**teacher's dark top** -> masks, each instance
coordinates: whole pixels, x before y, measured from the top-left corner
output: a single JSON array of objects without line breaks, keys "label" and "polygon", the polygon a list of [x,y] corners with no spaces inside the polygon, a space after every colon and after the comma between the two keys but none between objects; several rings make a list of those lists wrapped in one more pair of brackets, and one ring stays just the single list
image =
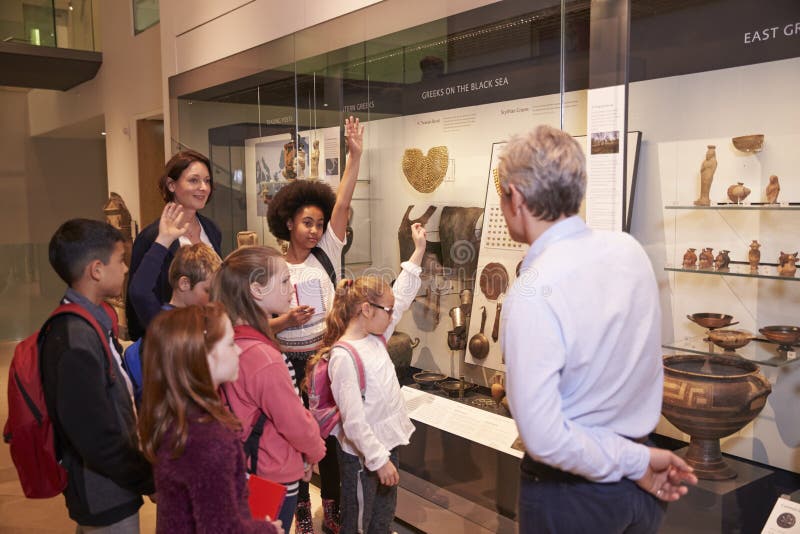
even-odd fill
[{"label": "teacher's dark top", "polygon": [[[143,229],[135,239],[132,250],[130,270],[128,278],[129,285],[144,256],[157,238],[160,219],[158,219]],[[167,303],[171,299],[172,289],[169,283],[168,275],[169,267],[180,245],[179,240],[175,240],[170,247],[162,265],[157,281],[154,292],[160,303]],[[198,213],[197,217],[215,252],[222,257],[221,248],[222,235],[220,230],[212,220]],[[137,340],[143,335],[146,325],[142,325],[128,296],[126,300],[126,313],[130,340]]]}]

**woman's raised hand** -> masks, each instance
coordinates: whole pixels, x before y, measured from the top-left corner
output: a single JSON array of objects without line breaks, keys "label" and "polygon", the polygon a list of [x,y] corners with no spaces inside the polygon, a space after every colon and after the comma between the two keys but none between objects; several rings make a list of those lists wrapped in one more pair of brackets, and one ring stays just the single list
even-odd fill
[{"label": "woman's raised hand", "polygon": [[189,221],[184,221],[184,210],[182,206],[174,202],[168,202],[165,206],[159,221],[159,230],[156,242],[168,249],[174,241],[187,233],[189,226]]}]

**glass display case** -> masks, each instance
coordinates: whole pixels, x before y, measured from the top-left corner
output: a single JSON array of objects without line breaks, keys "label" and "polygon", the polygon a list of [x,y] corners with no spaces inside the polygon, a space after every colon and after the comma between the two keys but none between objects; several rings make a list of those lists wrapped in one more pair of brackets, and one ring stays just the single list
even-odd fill
[{"label": "glass display case", "polygon": [[[510,0],[406,28],[397,26],[378,38],[354,43],[341,28],[379,16],[380,4],[308,29],[170,79],[173,144],[210,153],[218,188],[207,210],[224,231],[224,253],[233,248],[237,231],[253,230],[261,243],[277,245],[264,220],[268,202],[278,189],[293,179],[322,180],[336,187],[347,158],[341,127],[346,116],[353,115],[366,124],[364,156],[352,204],[352,239],[345,257],[348,275],[371,269],[396,272],[408,252],[406,231],[414,220],[426,225],[429,240],[420,293],[397,329],[417,339],[410,365],[487,386],[505,371],[496,333],[503,295],[513,282],[527,247],[509,241],[500,211],[494,172],[503,141],[544,122],[569,131],[594,155],[604,141],[593,136],[597,92],[609,87],[623,87],[619,119],[628,135],[613,132],[623,157],[622,185],[610,195],[623,224],[646,248],[661,284],[664,342],[672,351],[703,352],[709,349],[696,325],[682,318],[700,311],[732,313],[745,329],[790,322],[800,314],[796,276],[777,275],[778,252],[796,251],[796,218],[800,191],[792,180],[798,166],[799,107],[788,105],[800,80],[800,59],[790,37],[757,49],[740,43],[750,26],[744,19],[766,23],[771,16],[788,24],[798,8],[792,1],[777,1],[764,8],[754,1],[658,3],[634,0],[617,31],[631,43],[599,30],[609,24],[588,2],[551,3]],[[519,458],[417,419],[417,430],[403,464],[418,495],[442,487],[495,516],[499,531],[513,518],[517,490],[501,483]],[[741,355],[765,367],[774,386],[768,407],[755,423],[723,444],[727,453],[791,471],[800,471],[796,453],[800,439],[785,410],[796,401],[797,367],[779,360],[770,343],[756,339]],[[743,181],[753,190],[751,204],[693,206],[701,187],[700,164],[708,144],[717,145],[718,166],[708,194],[715,203],[725,201],[728,186]],[[731,251],[727,271],[682,267],[682,254],[689,247]],[[730,138],[753,133],[766,134],[763,152],[738,151]],[[771,174],[781,176],[780,205],[758,205]],[[747,263],[747,246],[753,238],[761,241],[763,264],[753,273]],[[480,358],[468,350],[468,339],[483,330],[490,349]],[[657,431],[680,440],[687,437],[663,421]],[[464,335],[453,337],[456,320],[464,320]],[[603,189],[590,168],[590,190]],[[591,204],[581,212],[591,218]]]}]

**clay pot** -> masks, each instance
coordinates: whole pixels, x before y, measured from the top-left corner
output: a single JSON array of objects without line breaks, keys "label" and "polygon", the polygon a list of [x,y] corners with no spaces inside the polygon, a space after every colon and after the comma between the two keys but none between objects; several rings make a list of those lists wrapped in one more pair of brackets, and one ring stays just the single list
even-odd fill
[{"label": "clay pot", "polygon": [[727,191],[728,196],[731,201],[735,203],[740,203],[750,194],[751,190],[744,186],[743,182],[738,182],[738,183],[729,187]]},{"label": "clay pot", "polygon": [[415,337],[413,341],[408,334],[399,331],[395,331],[387,342],[386,348],[395,367],[398,378],[401,381],[409,375],[413,351],[419,344],[420,340]]},{"label": "clay pot", "polygon": [[683,268],[690,268],[694,267],[697,262],[698,258],[696,252],[695,254],[696,248],[689,248],[686,252],[683,257]]},{"label": "clay pot", "polygon": [[745,346],[753,339],[753,335],[749,332],[741,330],[723,329],[711,330],[708,334],[708,339],[716,345],[722,348],[727,352],[733,352],[737,349]]},{"label": "clay pot", "polygon": [[793,345],[797,345],[800,344],[800,327],[792,326],[775,325],[761,328],[759,331],[763,336],[769,340],[779,344],[779,350],[790,351]]},{"label": "clay pot", "polygon": [[725,327],[737,323],[732,323],[733,318],[731,315],[715,313],[697,313],[686,316],[688,319],[702,327],[710,329]]},{"label": "clay pot", "polygon": [[745,152],[758,152],[762,150],[765,136],[762,134],[755,134],[751,135],[746,135],[732,138],[733,145],[739,150]]},{"label": "clay pot", "polygon": [[719,439],[739,431],[758,415],[766,403],[766,398],[771,392],[771,385],[752,362],[720,356],[686,355],[677,355],[664,357],[664,391],[662,414],[677,428],[691,436],[690,446],[685,459],[693,468],[699,479],[722,480],[736,477],[737,473],[727,466],[721,455]]}]

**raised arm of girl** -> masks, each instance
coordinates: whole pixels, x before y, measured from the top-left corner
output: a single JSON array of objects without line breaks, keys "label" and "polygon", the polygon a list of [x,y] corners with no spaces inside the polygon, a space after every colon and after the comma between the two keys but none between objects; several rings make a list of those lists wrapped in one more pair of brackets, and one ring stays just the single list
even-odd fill
[{"label": "raised arm of girl", "polygon": [[363,146],[363,138],[364,126],[359,121],[351,116],[345,120],[345,136],[348,149],[347,159],[342,178],[337,190],[336,201],[331,215],[330,224],[334,233],[343,242],[346,238],[346,233],[349,210],[352,198],[358,177]]},{"label": "raised arm of girl", "polygon": [[418,292],[421,285],[420,275],[421,271],[421,263],[425,252],[426,242],[426,231],[423,225],[419,223],[414,223],[411,229],[415,247],[415,251],[407,261],[401,264],[401,271],[392,288],[395,300],[391,320],[389,326],[383,333],[384,340],[389,340],[397,324],[416,298]]}]

